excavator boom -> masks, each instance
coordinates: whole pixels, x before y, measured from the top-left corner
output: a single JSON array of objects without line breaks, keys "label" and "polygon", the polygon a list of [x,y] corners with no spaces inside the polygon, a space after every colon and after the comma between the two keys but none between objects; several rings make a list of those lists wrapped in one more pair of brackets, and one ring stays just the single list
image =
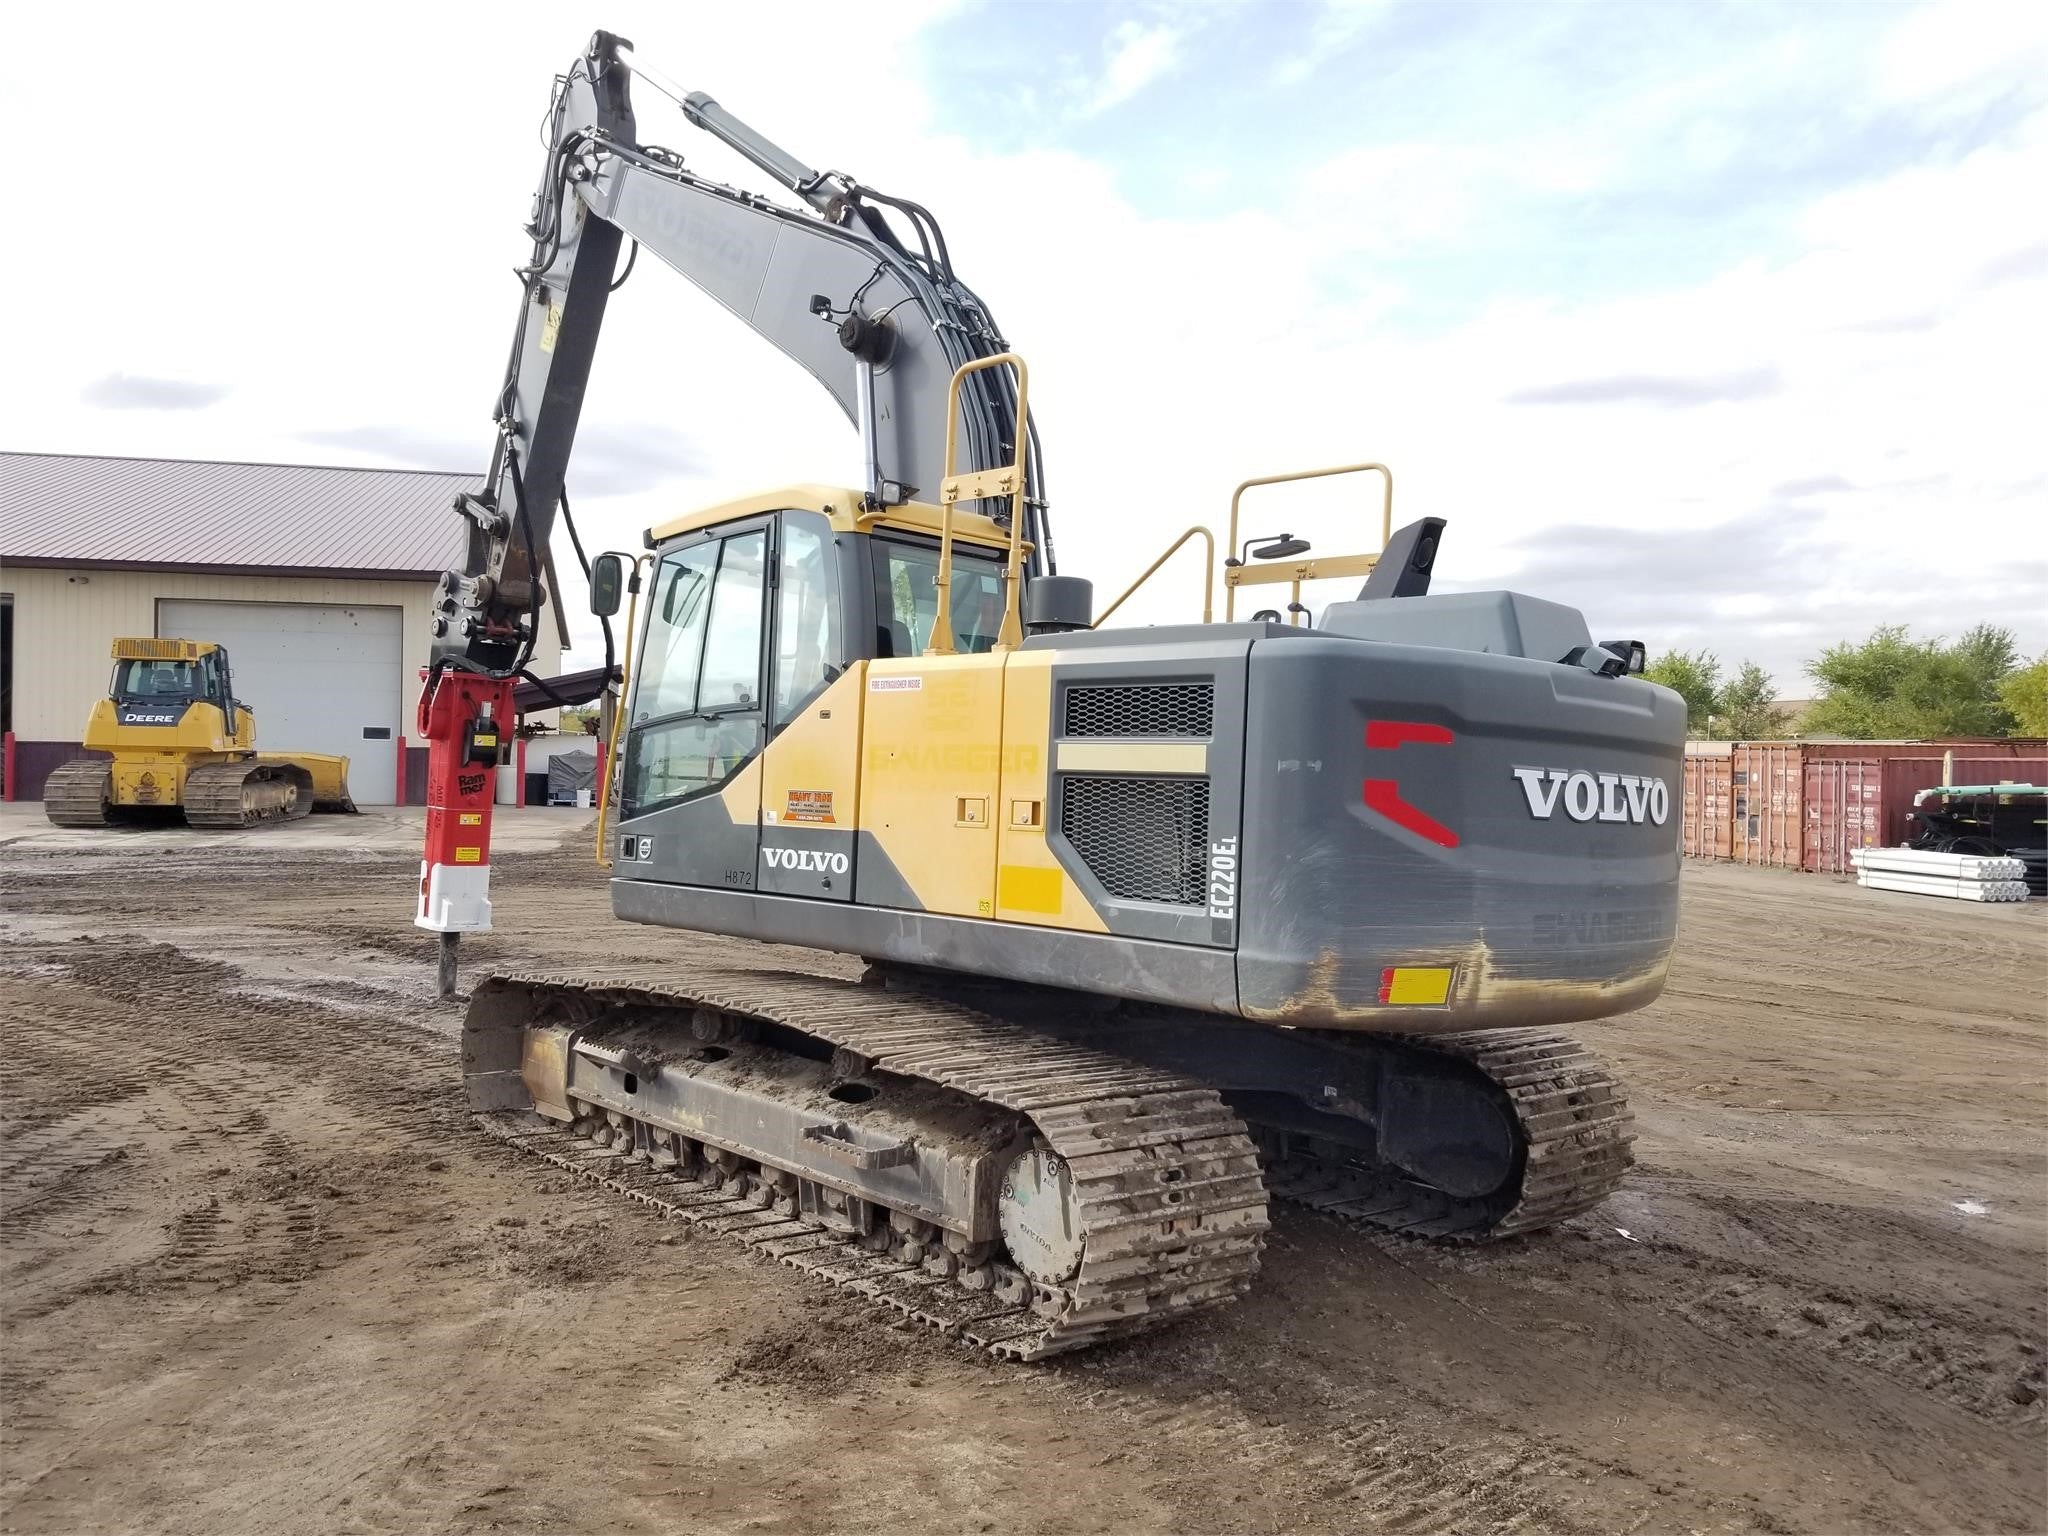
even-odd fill
[{"label": "excavator boom", "polygon": [[[436,626],[435,664],[506,676],[525,667],[543,594],[534,550],[546,550],[563,491],[591,365],[626,242],[682,274],[822,384],[861,431],[868,498],[876,507],[936,496],[943,473],[949,385],[961,365],[1008,350],[987,307],[954,273],[943,235],[924,208],[806,166],[699,92],[678,100],[684,119],[714,134],[803,198],[792,208],[699,175],[673,150],[639,141],[630,43],[601,31],[556,86],[549,114],[549,146],[528,229],[535,246],[526,266],[511,358],[494,413],[499,432],[484,490],[457,503],[470,525],[466,567],[444,577]],[[1014,384],[1003,370],[986,370],[965,380],[954,414],[965,461],[974,468],[1010,462],[1018,413]],[[1034,444],[1028,454],[1027,529],[1033,572],[1052,568],[1041,473]],[[912,227],[909,242],[890,223],[890,209]]]}]

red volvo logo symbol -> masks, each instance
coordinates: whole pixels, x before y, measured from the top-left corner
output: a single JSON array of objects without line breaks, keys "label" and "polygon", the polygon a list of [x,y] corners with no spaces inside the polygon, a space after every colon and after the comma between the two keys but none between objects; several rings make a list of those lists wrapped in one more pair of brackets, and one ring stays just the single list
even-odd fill
[{"label": "red volvo logo symbol", "polygon": [[[1363,784],[1364,805],[1401,827],[1440,846],[1451,849],[1459,846],[1459,835],[1401,796],[1396,778],[1367,777]],[[1407,745],[1451,745],[1456,738],[1449,728],[1426,723],[1376,720],[1366,723],[1365,744],[1368,750],[1394,750]]]}]

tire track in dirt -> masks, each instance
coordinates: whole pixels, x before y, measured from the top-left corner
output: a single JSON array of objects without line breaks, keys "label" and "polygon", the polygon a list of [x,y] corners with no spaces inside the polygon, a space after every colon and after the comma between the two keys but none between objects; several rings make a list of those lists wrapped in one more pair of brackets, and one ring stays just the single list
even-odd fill
[{"label": "tire track in dirt", "polygon": [[[105,1053],[108,1045],[85,1038],[91,1021],[128,1020],[117,1051],[127,1071],[148,1077],[159,1092],[188,1105],[182,1132],[204,1123],[266,1172],[283,1165],[290,1153],[259,1108],[235,1109],[236,1100],[221,1086],[255,1023],[263,1053],[288,1066],[303,1059],[318,1072],[304,1086],[337,1086],[365,1108],[418,1107],[414,1097],[382,1091],[397,1064],[377,1045],[398,1044],[420,1067],[445,1050],[444,1043],[399,1024],[395,1042],[356,1040],[338,1052],[324,1030],[318,1048],[275,1039],[263,1025],[280,1018],[305,1023],[304,1008],[238,990],[234,967],[162,944],[109,958],[104,946],[72,944],[46,951],[43,958],[116,1003],[148,997],[159,1009],[189,1004],[189,1029],[149,1035],[134,1012],[46,997],[57,1057]],[[1324,1424],[1313,1441],[1288,1428],[1260,1433],[1226,1393],[1212,1393],[1163,1414],[1136,1396],[1121,1396],[1111,1410],[1170,1440],[1209,1446],[1247,1475],[1309,1485],[1348,1516],[1421,1533],[1595,1530],[1536,1497],[1523,1475],[1556,1461],[1505,1443],[1486,1449],[1407,1433],[1381,1417]],[[287,1286],[311,1273],[311,1259],[293,1260],[314,1233],[309,1203],[289,1198],[261,1209],[211,1196],[171,1218],[166,1247],[137,1269],[148,1291],[213,1292],[252,1281]],[[458,1394],[437,1408],[436,1444],[453,1448],[472,1442],[482,1433],[469,1395]],[[300,1513],[341,1511],[352,1476],[331,1485],[316,1473],[298,1483],[292,1497]],[[402,1448],[387,1435],[360,1441],[351,1460],[383,1464]],[[227,998],[233,1005],[202,1016],[200,997]],[[434,1457],[415,1451],[406,1465],[423,1472]],[[192,1343],[204,1348],[214,1336],[202,1332]],[[1502,1477],[1519,1479],[1502,1493]]]},{"label": "tire track in dirt", "polygon": [[[182,1165],[181,1183],[143,1225],[169,1251],[170,1221],[219,1185],[289,1205],[274,1139],[328,1148],[348,1166],[300,1173],[319,1232],[294,1238],[395,1312],[374,1356],[320,1356],[329,1375],[265,1358],[333,1327],[319,1267],[296,1278],[233,1277],[212,1257],[242,1236],[193,1220],[178,1283],[119,1299],[160,1336],[155,1352],[117,1336],[99,1360],[153,1379],[82,1378],[42,1353],[0,1361],[1,1446],[74,1440],[126,1394],[194,1440],[138,1428],[137,1466],[173,1466],[185,1449],[220,1470],[216,1448],[302,1469],[295,1479],[241,1477],[187,1495],[214,1529],[776,1524],[803,1531],[921,1528],[905,1511],[959,1506],[846,1498],[864,1463],[915,1444],[902,1474],[922,1491],[944,1477],[939,1444],[887,1437],[925,1391],[965,1440],[985,1407],[1033,1460],[996,1527],[1477,1531],[2035,1529],[2043,1508],[2038,1407],[2006,1397],[2042,1313],[2035,1251],[1909,1214],[1878,1185],[1830,1184],[1773,1152],[1802,1120],[1720,1133],[1711,1167],[1675,1143],[1610,1219],[1499,1252],[1447,1254],[1284,1221],[1265,1288],[1234,1314],[1048,1372],[985,1374],[912,1334],[839,1350],[844,1319],[785,1272],[661,1242],[669,1232],[635,1205],[535,1182],[531,1166],[469,1144],[452,1067],[451,1015],[349,981],[350,952],[424,957],[383,887],[396,871],[306,865],[284,880],[216,855],[169,879],[185,904],[249,899],[275,941],[316,956],[313,979],[284,985],[184,952],[117,961],[87,945],[14,946],[29,994],[0,993],[0,1009],[71,1018],[8,1112],[9,1142],[56,1127],[54,1169],[81,1159],[77,1083],[96,1076],[124,1103],[164,1060],[199,1125],[158,1123],[125,1158],[68,1175],[94,1198],[29,1220],[30,1248],[138,1218],[98,1191],[158,1159]],[[1883,1153],[1910,1168],[1938,1129],[1946,1158],[1983,1161],[1983,1134],[1951,1130],[1950,1107],[1995,1126],[1994,1078],[2038,1048],[2038,1032],[1942,1004],[1923,978],[1953,964],[2021,966],[2025,945],[1920,933],[1918,959],[1879,946],[1830,955],[1806,934],[1860,931],[1760,882],[1731,888],[1754,912],[1688,890],[1688,932],[1729,941],[1700,997],[1675,986],[1667,1016],[1640,1015],[1600,1041],[1627,1068],[1652,1059],[1679,1089],[1739,1068],[1758,1102],[1795,1071],[1866,1113],[1866,1081],[1833,1082],[1831,1052],[1941,1065],[1928,1121],[1886,1125]],[[501,953],[557,965],[696,956],[723,943],[611,925],[582,854],[503,870]],[[60,1471],[37,1486],[60,1503],[7,1500],[10,1526],[59,1530],[40,1509],[115,1510]],[[661,1310],[581,1329],[577,1308],[665,1273]],[[162,891],[142,881],[108,893],[95,917],[161,934]],[[699,1365],[705,1352],[730,1364],[728,1395],[662,1398],[661,1377]],[[591,1225],[488,1226],[484,1203],[517,1197]],[[403,1396],[363,1423],[361,1399],[333,1387],[373,1371],[403,1382]],[[1841,1006],[1879,973],[1902,1000],[1870,1025]],[[1052,1464],[1030,1427],[1050,1417],[1094,1449]],[[467,1194],[428,1197],[421,1163],[445,1151]],[[800,1464],[821,1470],[802,1511],[772,1501]],[[738,1342],[688,1296],[725,1294]],[[893,1417],[873,1386],[927,1381]],[[691,1421],[716,1419],[724,1434],[680,1456]],[[605,1454],[549,1450],[593,1425]],[[520,1317],[476,1315],[509,1286]],[[288,1245],[273,1225],[247,1240],[275,1257]],[[836,972],[839,958],[792,952],[798,968]],[[658,1506],[683,1488],[711,1502]]]}]

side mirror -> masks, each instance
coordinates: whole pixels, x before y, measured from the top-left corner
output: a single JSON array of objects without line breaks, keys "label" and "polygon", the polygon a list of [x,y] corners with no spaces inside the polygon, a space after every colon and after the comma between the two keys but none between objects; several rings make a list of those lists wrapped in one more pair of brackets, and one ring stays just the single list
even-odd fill
[{"label": "side mirror", "polygon": [[1287,533],[1278,538],[1250,547],[1247,552],[1252,559],[1263,560],[1282,559],[1306,553],[1311,550],[1310,542]]},{"label": "side mirror", "polygon": [[624,560],[619,554],[605,553],[596,557],[592,562],[589,585],[589,607],[592,614],[601,617],[609,617],[617,614],[621,607],[624,588]]}]

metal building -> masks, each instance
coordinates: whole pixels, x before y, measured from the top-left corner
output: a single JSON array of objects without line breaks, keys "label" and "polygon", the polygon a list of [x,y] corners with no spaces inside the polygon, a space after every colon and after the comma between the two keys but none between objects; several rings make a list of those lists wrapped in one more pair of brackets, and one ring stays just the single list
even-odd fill
[{"label": "metal building", "polygon": [[[37,798],[51,769],[82,754],[77,743],[92,704],[108,686],[110,641],[122,635],[176,637],[216,642],[227,648],[237,693],[254,710],[262,747],[347,754],[355,800],[383,805],[420,794],[425,748],[411,743],[435,581],[463,558],[462,526],[450,508],[457,491],[477,489],[481,476],[425,471],[0,452],[0,713],[10,749],[9,798]],[[567,636],[558,602],[533,661],[535,673],[555,674]]]}]

